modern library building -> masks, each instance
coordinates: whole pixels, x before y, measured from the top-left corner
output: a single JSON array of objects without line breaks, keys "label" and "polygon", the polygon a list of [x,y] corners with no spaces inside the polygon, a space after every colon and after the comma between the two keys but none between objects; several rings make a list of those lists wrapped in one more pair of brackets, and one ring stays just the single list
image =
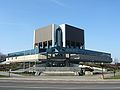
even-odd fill
[{"label": "modern library building", "polygon": [[77,27],[72,26],[67,24],[55,25],[57,24],[52,24],[45,27],[37,29],[34,32],[34,38],[33,49],[29,50],[21,51],[19,52],[9,53],[6,59],[6,62],[12,63],[23,62],[40,62],[41,66],[52,67],[66,67],[73,66],[73,64],[78,64],[81,62],[86,62],[103,63],[111,63],[112,61],[111,54],[109,53],[96,51],[90,50],[85,49],[85,43],[84,34],[84,30]]}]

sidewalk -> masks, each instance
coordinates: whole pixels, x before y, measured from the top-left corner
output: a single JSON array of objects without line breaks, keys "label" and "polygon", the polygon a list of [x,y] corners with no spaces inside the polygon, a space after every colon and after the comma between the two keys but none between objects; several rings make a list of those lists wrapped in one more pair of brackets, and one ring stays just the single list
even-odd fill
[{"label": "sidewalk", "polygon": [[120,83],[120,79],[103,79],[99,76],[26,76],[22,77],[12,77],[4,78],[0,78],[0,80],[8,80],[17,81],[15,80],[20,81],[36,81],[34,82],[41,81],[54,81],[65,82],[69,82],[70,80],[71,84],[73,82],[87,82],[85,83],[89,82],[87,83],[92,82],[98,82],[107,81],[105,82],[114,81],[119,81]]},{"label": "sidewalk", "polygon": [[9,73],[12,78],[13,77],[23,77],[23,75],[11,73],[7,72],[9,71],[4,72],[6,71],[0,71],[0,75],[7,76],[9,76]]},{"label": "sidewalk", "polygon": [[[77,81],[75,82],[79,81],[78,82],[86,81],[84,82],[91,81],[120,81],[120,79],[104,79],[102,78],[102,74],[97,75],[85,76],[25,76],[17,74],[15,74],[11,73],[11,77],[4,78],[0,78],[0,80],[14,80],[12,81],[17,80],[19,80],[24,81],[22,80],[31,81]],[[0,72],[0,75],[2,75],[2,74],[7,76],[10,74],[7,72]],[[104,77],[108,77],[113,76],[113,74],[104,74]]]}]

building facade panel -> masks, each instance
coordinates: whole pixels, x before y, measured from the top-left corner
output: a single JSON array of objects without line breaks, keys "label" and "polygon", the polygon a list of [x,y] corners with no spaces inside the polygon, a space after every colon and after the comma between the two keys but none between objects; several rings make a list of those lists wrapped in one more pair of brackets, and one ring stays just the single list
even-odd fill
[{"label": "building facade panel", "polygon": [[68,25],[66,25],[65,28],[66,32],[65,30],[66,35],[65,33],[66,39],[66,43],[70,44],[70,46],[74,47],[78,46],[83,48],[80,49],[84,49],[85,48],[84,37],[84,30],[78,28]]},{"label": "building facade panel", "polygon": [[45,27],[44,27],[36,30],[35,33],[35,43],[38,43],[47,41],[52,40],[52,25],[50,25]]}]

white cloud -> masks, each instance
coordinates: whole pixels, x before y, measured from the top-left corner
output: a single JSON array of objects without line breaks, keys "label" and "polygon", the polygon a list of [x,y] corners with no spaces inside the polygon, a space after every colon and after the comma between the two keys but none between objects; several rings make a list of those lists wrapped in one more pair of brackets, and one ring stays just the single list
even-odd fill
[{"label": "white cloud", "polygon": [[49,0],[52,2],[62,7],[68,7],[66,5],[58,0]]}]

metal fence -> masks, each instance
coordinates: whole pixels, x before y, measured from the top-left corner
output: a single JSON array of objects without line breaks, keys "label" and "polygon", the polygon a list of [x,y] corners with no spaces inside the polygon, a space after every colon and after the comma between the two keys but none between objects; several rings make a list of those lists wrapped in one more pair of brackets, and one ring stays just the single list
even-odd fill
[{"label": "metal fence", "polygon": [[77,72],[75,71],[80,71],[82,69],[79,67],[33,67],[28,70],[37,71],[72,71]]}]

